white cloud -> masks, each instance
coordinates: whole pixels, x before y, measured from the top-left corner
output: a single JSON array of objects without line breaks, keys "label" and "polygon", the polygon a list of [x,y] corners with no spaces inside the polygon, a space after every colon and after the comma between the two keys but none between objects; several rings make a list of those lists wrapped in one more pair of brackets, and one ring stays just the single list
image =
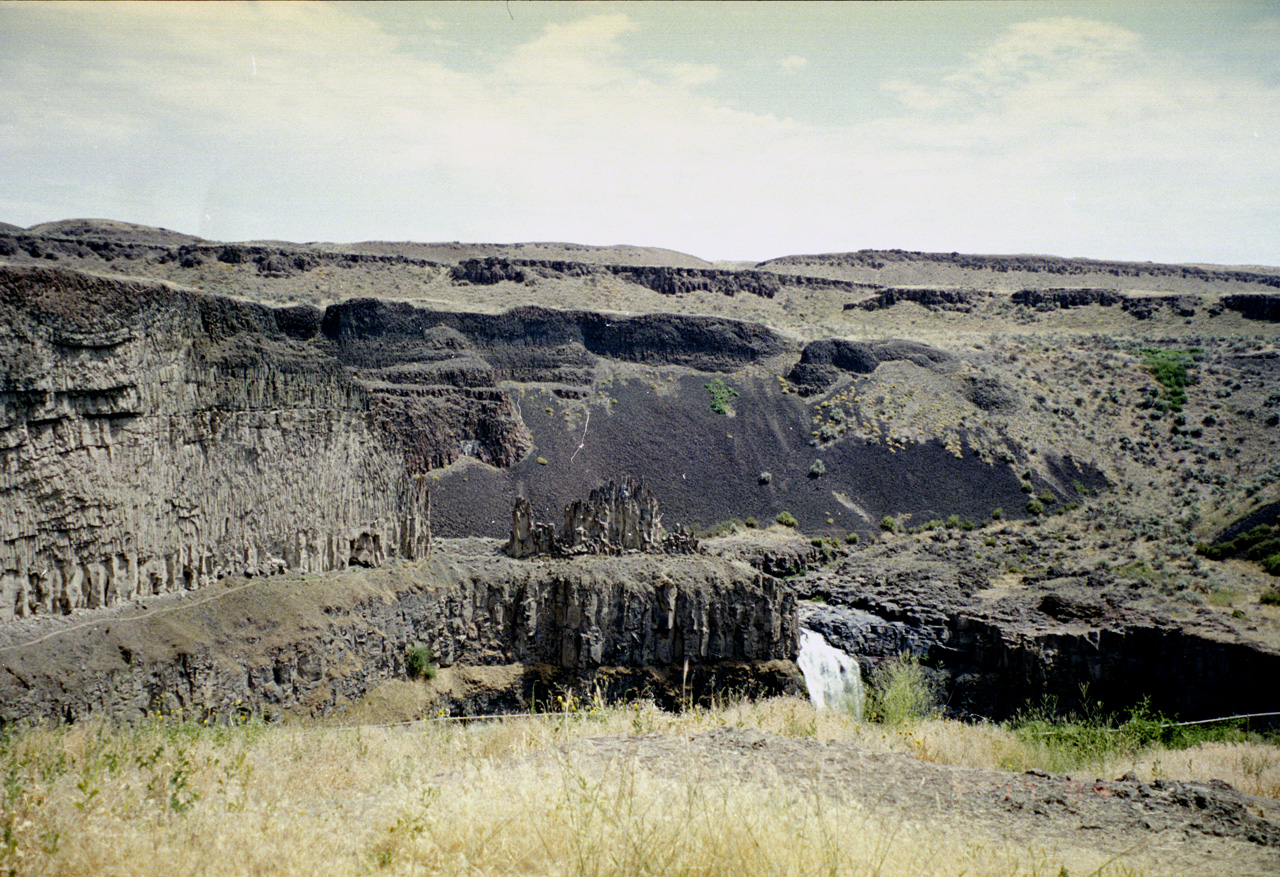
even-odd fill
[{"label": "white cloud", "polygon": [[711,64],[678,63],[663,68],[665,73],[676,83],[685,87],[693,87],[713,82],[720,77],[721,71],[718,66]]},{"label": "white cloud", "polygon": [[[647,34],[633,16],[607,13],[549,25],[485,69],[460,71],[433,57],[430,43],[407,47],[350,7],[309,4],[135,4],[67,7],[0,3],[0,180],[35,182],[26,191],[0,191],[0,220],[34,222],[88,212],[230,238],[562,239],[664,245],[717,259],[875,246],[942,249],[1029,250],[1105,255],[1133,240],[1160,240],[1171,253],[1133,252],[1134,258],[1172,258],[1176,247],[1199,259],[1195,238],[1276,239],[1263,222],[1244,235],[1228,214],[1242,205],[1263,216],[1280,186],[1280,94],[1259,77],[1184,66],[1152,53],[1137,34],[1105,22],[1062,18],[1016,24],[943,75],[898,77],[882,85],[901,102],[896,115],[855,125],[807,124],[728,107],[702,88],[727,76],[718,64],[645,55]],[[37,42],[3,35],[12,21],[46,35]],[[803,57],[781,59],[783,69],[803,69]],[[1063,197],[1079,196],[1068,216]]]},{"label": "white cloud", "polygon": [[794,73],[804,68],[808,65],[808,59],[802,56],[796,55],[789,55],[779,61],[779,65],[785,73]]}]

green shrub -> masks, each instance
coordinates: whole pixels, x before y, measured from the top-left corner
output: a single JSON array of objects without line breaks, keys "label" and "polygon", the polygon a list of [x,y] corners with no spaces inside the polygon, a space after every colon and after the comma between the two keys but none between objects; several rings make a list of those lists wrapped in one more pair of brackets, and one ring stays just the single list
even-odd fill
[{"label": "green shrub", "polygon": [[882,530],[889,532],[893,532],[896,527],[896,522],[893,516],[887,515],[883,517],[880,525]]},{"label": "green shrub", "polygon": [[786,510],[779,512],[775,519],[777,523],[786,527],[795,528],[798,526],[798,522],[792,513]]},{"label": "green shrub", "polygon": [[857,545],[860,541],[860,535],[855,532],[851,532],[846,535],[845,540],[846,544],[852,544]]},{"label": "green shrub", "polygon": [[548,460],[542,456],[538,456],[535,461],[540,465],[548,465]]},{"label": "green shrub", "polygon": [[949,529],[954,529],[960,526],[961,520],[958,514],[953,514],[947,518],[944,526]]},{"label": "green shrub", "polygon": [[406,650],[405,666],[407,675],[413,679],[433,679],[437,669],[435,665],[435,656],[431,649],[423,645],[416,645]]},{"label": "green shrub", "polygon": [[1040,500],[1034,498],[1029,501],[1026,508],[1028,513],[1032,515],[1041,515],[1044,511],[1044,506]]},{"label": "green shrub", "polygon": [[1280,605],[1280,588],[1272,588],[1262,594],[1259,598],[1259,603],[1266,605]]},{"label": "green shrub", "polygon": [[1142,348],[1139,352],[1145,369],[1164,389],[1166,405],[1157,407],[1178,413],[1187,400],[1185,389],[1192,382],[1187,369],[1201,351],[1197,347],[1187,351],[1170,350],[1166,351],[1154,348]]},{"label": "green shrub", "polygon": [[1038,499],[1045,505],[1051,505],[1057,501],[1057,496],[1050,489],[1046,488],[1038,494]]},{"label": "green shrub", "polygon": [[808,470],[809,477],[814,478],[820,477],[826,473],[825,463],[820,459],[815,459],[811,464]]},{"label": "green shrub", "polygon": [[723,415],[728,414],[729,406],[733,399],[739,397],[739,391],[725,384],[722,378],[717,378],[704,386],[711,396],[711,410],[715,413]]},{"label": "green shrub", "polygon": [[888,725],[899,725],[917,722],[937,712],[938,691],[936,686],[928,677],[918,658],[909,654],[903,654],[881,664],[874,674],[869,688],[867,700],[867,714],[871,720]]},{"label": "green shrub", "polygon": [[748,516],[744,521],[745,525],[749,528],[754,529],[758,527],[758,523],[756,518],[752,516]]},{"label": "green shrub", "polygon": [[758,477],[758,481],[762,486],[771,483],[773,477],[770,471],[762,471]]},{"label": "green shrub", "polygon": [[1004,512],[1002,507],[997,507],[991,511],[991,517],[993,521],[1000,520],[1004,517]]},{"label": "green shrub", "polygon": [[748,526],[745,522],[739,519],[727,519],[695,533],[695,537],[699,539],[711,539],[731,535]]}]

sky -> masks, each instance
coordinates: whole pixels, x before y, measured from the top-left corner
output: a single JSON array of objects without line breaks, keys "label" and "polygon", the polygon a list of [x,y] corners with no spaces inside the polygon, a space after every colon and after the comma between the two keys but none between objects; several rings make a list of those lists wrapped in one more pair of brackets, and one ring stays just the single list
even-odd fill
[{"label": "sky", "polygon": [[1280,266],[1280,3],[863,3],[499,2],[465,3],[0,3],[0,221],[26,226],[65,218],[109,218],[172,229],[217,240],[567,242],[665,247],[714,260],[760,260],[781,255],[879,248]]}]

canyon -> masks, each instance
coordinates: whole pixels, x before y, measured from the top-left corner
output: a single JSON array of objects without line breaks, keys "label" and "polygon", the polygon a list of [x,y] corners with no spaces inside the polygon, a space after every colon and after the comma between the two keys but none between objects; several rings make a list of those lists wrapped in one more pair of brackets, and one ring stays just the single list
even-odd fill
[{"label": "canyon", "polygon": [[[188,709],[223,718],[238,711],[332,713],[406,672],[406,650],[422,645],[438,658],[441,709],[465,714],[527,705],[539,686],[649,692],[671,706],[729,690],[795,691],[794,659],[802,621],[870,664],[907,650],[931,661],[955,715],[999,717],[1047,695],[1069,707],[1087,690],[1117,709],[1147,695],[1157,707],[1193,717],[1277,708],[1255,673],[1280,661],[1280,617],[1265,599],[1271,579],[1248,562],[1207,560],[1193,550],[1276,501],[1280,358],[1275,332],[1280,271],[874,250],[722,266],[667,251],[551,244],[499,245],[218,243],[122,223],[75,221],[0,232],[0,661],[5,668],[2,721]],[[597,534],[608,551],[575,557],[594,521],[590,493],[612,480],[645,485],[646,500],[625,532]],[[1185,357],[1187,401],[1175,406],[1151,370],[1152,352]],[[675,534],[677,553],[643,552]]]}]

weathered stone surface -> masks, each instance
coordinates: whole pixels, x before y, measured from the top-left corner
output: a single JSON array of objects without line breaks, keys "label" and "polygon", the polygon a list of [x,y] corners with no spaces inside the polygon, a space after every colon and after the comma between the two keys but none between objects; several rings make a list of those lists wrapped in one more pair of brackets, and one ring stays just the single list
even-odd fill
[{"label": "weathered stone surface", "polygon": [[870,563],[851,557],[834,569],[795,581],[800,596],[821,597],[824,604],[804,608],[802,621],[837,646],[866,660],[867,667],[903,651],[928,656],[930,666],[937,667],[949,710],[957,714],[1001,718],[1049,698],[1062,709],[1081,707],[1082,683],[1095,709],[1098,702],[1117,711],[1146,696],[1154,709],[1192,719],[1275,710],[1274,692],[1256,682],[1280,671],[1280,651],[1245,640],[1207,622],[1194,626],[1123,605],[1125,585],[1106,572],[1055,579],[1046,590],[1029,588],[990,602],[977,595],[991,585],[982,571],[944,562],[924,562],[904,558]]},{"label": "weathered stone surface", "polygon": [[422,556],[429,540],[427,491],[408,469],[396,436],[378,427],[376,396],[351,380],[331,357],[295,339],[311,315],[302,308],[278,314],[268,307],[175,290],[162,284],[104,279],[63,270],[0,268],[0,567],[0,618],[105,606],[142,596],[197,588],[224,576],[338,569],[352,563],[377,564],[389,555]]},{"label": "weathered stone surface", "polygon": [[511,535],[504,549],[508,555],[519,558],[541,555],[618,554],[630,551],[650,552],[689,553],[697,551],[697,542],[679,527],[672,533],[664,533],[656,499],[641,481],[627,477],[620,483],[612,481],[592,490],[586,502],[577,499],[565,507],[562,529],[557,533],[552,524],[534,522],[530,503],[522,497],[514,505]]},{"label": "weathered stone surface", "polygon": [[902,302],[908,302],[918,304],[930,310],[968,313],[972,311],[975,305],[991,297],[991,293],[985,290],[956,288],[887,288],[862,301],[844,305],[844,310],[857,309],[871,311],[887,308]]},{"label": "weathered stone surface", "polygon": [[[783,583],[738,563],[702,556],[656,557],[645,554],[517,562],[500,554],[494,541],[442,544],[428,560],[334,574],[301,586],[291,577],[215,586],[206,595],[169,595],[91,615],[90,624],[55,618],[21,620],[0,641],[0,724],[22,718],[78,719],[92,714],[131,720],[146,711],[177,709],[222,717],[250,711],[298,709],[321,715],[356,699],[385,679],[404,677],[406,649],[421,644],[431,648],[442,667],[513,666],[538,669],[539,679],[569,686],[603,680],[704,685],[751,676],[749,669],[781,662],[792,668],[797,638],[795,597]],[[518,702],[520,692],[491,693]]]},{"label": "weathered stone surface", "polygon": [[938,370],[946,367],[955,360],[950,354],[922,343],[898,339],[864,342],[842,339],[823,339],[806,344],[799,361],[787,375],[787,380],[796,386],[801,395],[810,395],[821,392],[837,381],[842,374],[870,374],[883,362],[908,361],[927,369]]},{"label": "weathered stone surface", "polygon": [[1189,295],[1136,295],[1109,288],[1054,288],[1050,289],[1025,289],[1014,292],[1011,297],[1012,304],[1033,307],[1041,311],[1048,311],[1096,305],[1107,307],[1118,304],[1127,313],[1139,319],[1149,319],[1160,309],[1167,308],[1178,316],[1185,317],[1195,316],[1197,297]]},{"label": "weathered stone surface", "polygon": [[1238,312],[1249,319],[1271,322],[1280,322],[1280,294],[1240,294],[1236,295],[1223,296],[1222,303],[1225,307]]}]

